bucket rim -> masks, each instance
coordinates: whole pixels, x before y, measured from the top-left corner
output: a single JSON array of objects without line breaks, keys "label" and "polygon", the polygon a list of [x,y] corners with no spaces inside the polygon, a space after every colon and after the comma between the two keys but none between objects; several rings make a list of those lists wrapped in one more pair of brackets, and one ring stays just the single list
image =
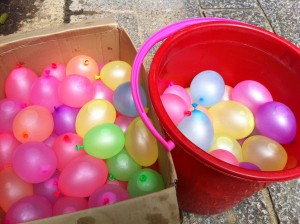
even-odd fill
[{"label": "bucket rim", "polygon": [[235,166],[227,163],[214,157],[205,151],[200,149],[183,135],[171,120],[167,114],[161,101],[158,89],[156,84],[159,80],[155,74],[158,74],[160,62],[166,50],[174,40],[179,38],[186,34],[194,31],[200,28],[203,29],[211,29],[214,27],[233,27],[239,29],[246,29],[272,39],[286,47],[298,55],[300,60],[300,50],[298,47],[282,37],[276,34],[262,28],[249,24],[232,21],[208,21],[210,22],[194,24],[184,28],[166,39],[158,49],[154,56],[150,66],[148,81],[149,95],[155,111],[164,130],[169,138],[174,141],[174,143],[187,153],[203,164],[228,175],[232,175],[237,177],[254,181],[267,182],[275,182],[291,180],[300,177],[300,166],[280,171],[258,171],[250,170]]}]

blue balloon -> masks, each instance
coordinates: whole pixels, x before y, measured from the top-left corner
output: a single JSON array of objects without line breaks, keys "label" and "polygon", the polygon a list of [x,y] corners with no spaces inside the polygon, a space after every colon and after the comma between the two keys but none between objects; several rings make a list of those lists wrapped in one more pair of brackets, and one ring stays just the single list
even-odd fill
[{"label": "blue balloon", "polygon": [[206,114],[201,111],[194,109],[191,113],[191,115],[184,117],[182,121],[178,124],[178,128],[182,133],[183,135],[200,148],[205,151],[208,151],[211,147],[213,143],[214,135],[214,131],[211,120],[209,118]]},{"label": "blue balloon", "polygon": [[210,70],[206,70],[206,71],[201,72],[193,78],[193,79],[190,85],[190,90],[191,96],[195,103],[199,104],[203,106],[208,107],[213,105],[219,102],[222,98],[224,94],[225,90],[225,84],[223,79],[221,75],[218,73],[214,71]]},{"label": "blue balloon", "polygon": [[[115,107],[118,112],[125,116],[131,117],[135,117],[139,115],[138,114],[136,107],[134,103],[132,94],[131,89],[130,82],[125,82],[117,87],[115,90],[113,97],[113,102]],[[139,84],[139,90],[142,103],[144,107],[147,107],[147,100],[145,92],[143,88]]]}]

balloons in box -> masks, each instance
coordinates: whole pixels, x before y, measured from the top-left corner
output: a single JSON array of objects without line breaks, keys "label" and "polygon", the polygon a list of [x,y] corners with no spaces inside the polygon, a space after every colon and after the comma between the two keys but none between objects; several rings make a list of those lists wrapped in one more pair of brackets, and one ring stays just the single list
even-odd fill
[{"label": "balloons in box", "polygon": [[271,101],[273,102],[268,102],[260,106],[257,110],[255,114],[255,121],[256,127],[259,133],[263,135],[273,139],[279,143],[283,144],[287,144],[292,142],[295,137],[296,133],[297,127],[296,119],[291,109],[283,103],[275,101]]},{"label": "balloons in box", "polygon": [[76,145],[82,145],[82,138],[76,134],[74,133],[65,133],[67,134],[60,135],[55,141],[52,148],[57,158],[57,169],[61,171],[62,171],[69,162],[76,158],[87,154],[85,152],[84,150],[76,150]]},{"label": "balloons in box", "polygon": [[[130,117],[134,117],[138,116],[138,113],[134,102],[133,99],[130,82],[127,82],[122,84],[116,88],[114,93],[113,98],[114,105],[117,111],[123,115],[126,116]],[[147,107],[147,100],[145,92],[142,86],[139,85],[139,90],[143,107]]]},{"label": "balloons in box", "polygon": [[5,83],[5,89],[6,97],[10,99],[18,100],[23,103],[26,103],[28,106],[31,102],[30,101],[30,96],[31,88],[33,84],[38,78],[38,77],[35,72],[27,68],[20,65],[19,65],[11,71],[8,76]]},{"label": "balloons in box", "polygon": [[210,70],[205,70],[196,75],[192,80],[192,81],[190,85],[190,91],[192,98],[194,102],[203,106],[208,107],[213,105],[219,102],[222,98],[224,94],[225,88],[225,84],[223,79],[222,76],[218,73],[214,71]]},{"label": "balloons in box", "polygon": [[41,75],[42,76],[48,76],[48,75],[56,78],[57,80],[62,81],[66,76],[66,65],[59,63],[51,63],[44,69]]},{"label": "balloons in box", "polygon": [[90,155],[99,158],[103,159],[107,159],[112,157],[119,153],[123,148],[125,143],[125,137],[123,132],[121,128],[118,126],[114,124],[110,123],[105,123],[92,128],[88,131],[83,140],[83,146],[85,151]]},{"label": "balloons in box", "polygon": [[84,137],[89,130],[98,125],[104,124],[107,123],[114,123],[114,122],[116,118],[116,111],[114,107],[109,101],[102,99],[96,99],[88,102],[81,108],[77,116],[75,125],[76,131],[76,132],[79,136]]},{"label": "balloons in box", "polygon": [[49,217],[52,216],[52,207],[50,203],[45,197],[38,195],[31,195],[33,196],[28,196],[21,199],[14,204],[8,211],[6,215],[4,223],[8,223],[13,224],[31,221]]},{"label": "balloons in box", "polygon": [[100,187],[90,196],[88,203],[88,207],[90,208],[112,204],[129,199],[129,195],[125,189],[120,186],[116,185],[108,184]]},{"label": "balloons in box", "polygon": [[120,85],[126,82],[129,82],[131,77],[131,69],[132,71],[131,65],[124,61],[120,61],[116,60],[118,61],[112,61],[105,64],[102,68],[100,72],[100,77],[104,84],[108,86],[110,89],[114,90]]},{"label": "balloons in box", "polygon": [[156,139],[148,129],[145,125],[140,117],[136,117],[130,124],[125,134],[126,141],[125,142],[125,147],[129,155],[133,158],[136,163],[142,166],[150,166],[155,163],[158,158],[158,148]]},{"label": "balloons in box", "polygon": [[84,155],[74,159],[67,165],[61,173],[58,183],[59,188],[62,193],[67,196],[76,197],[87,197],[91,195],[97,188],[103,185],[106,181],[108,176],[108,172],[107,167],[104,161],[100,159],[88,155]]},{"label": "balloons in box", "polygon": [[115,178],[119,180],[126,181],[128,181],[132,174],[141,169],[141,166],[134,161],[127,152],[126,150],[122,150],[122,151],[118,153],[118,154],[111,158],[107,159],[106,163],[110,174]]},{"label": "balloons in box", "polygon": [[59,86],[58,89],[59,98],[62,103],[66,105],[71,107],[80,108],[92,98],[93,92],[92,85],[89,79],[84,76],[78,75],[79,74],[76,74],[72,75],[68,75],[65,79],[61,81]]},{"label": "balloons in box", "polygon": [[100,80],[96,80],[92,83],[93,93],[92,99],[103,99],[107,100],[111,103],[113,104],[113,93],[115,92],[108,87],[99,79]]},{"label": "balloons in box", "polygon": [[128,182],[127,190],[130,196],[132,197],[136,197],[140,196],[159,191],[163,189],[164,189],[164,183],[161,175],[157,172],[153,170],[148,168],[144,168],[134,173]]},{"label": "balloons in box", "polygon": [[134,119],[134,117],[128,117],[123,115],[119,115],[119,117],[118,115],[115,121],[115,124],[119,126],[123,131],[125,133],[127,129],[130,124]]},{"label": "balloons in box", "polygon": [[99,71],[98,69],[98,65],[94,59],[86,55],[77,55],[69,60],[66,66],[66,73],[67,77],[69,75],[77,74],[85,77],[89,79],[91,82],[95,80],[95,75],[98,75]]},{"label": "balloons in box", "polygon": [[76,108],[65,105],[61,105],[55,109],[53,113],[54,127],[54,132],[59,135],[66,133],[70,133],[71,132],[75,133],[76,132],[75,125],[76,119],[80,108]]},{"label": "balloons in box", "polygon": [[44,76],[39,77],[33,84],[31,88],[30,97],[31,103],[35,105],[38,105],[43,106],[47,108],[53,113],[54,109],[62,104],[59,98],[58,93],[59,80],[52,76],[48,75],[44,75]]},{"label": "balloons in box", "polygon": [[13,131],[14,135],[20,142],[37,141],[43,141],[47,139],[51,134],[53,132],[54,124],[52,115],[48,109],[42,106],[33,105],[28,107],[27,107],[20,111],[16,116],[13,122]]},{"label": "balloons in box", "polygon": [[59,193],[58,184],[58,180],[61,172],[56,170],[54,174],[49,178],[43,182],[34,184],[33,185],[34,194],[43,196],[47,198],[52,205],[58,200],[61,195]]},{"label": "balloons in box", "polygon": [[6,166],[11,164],[12,160],[12,156],[17,146],[20,145],[20,141],[19,143],[14,136],[10,133],[0,133],[0,170],[2,170]]},{"label": "balloons in box", "polygon": [[10,99],[7,98],[5,99],[0,100],[0,132],[12,132],[13,121],[18,112],[19,112],[26,107],[26,104],[25,104],[18,100]]},{"label": "balloons in box", "polygon": [[7,168],[0,171],[0,193],[1,191],[0,204],[1,207],[6,213],[10,207],[16,202],[22,198],[28,196],[33,195],[33,188],[32,184],[27,182],[23,180],[16,174],[12,168]]},{"label": "balloons in box", "polygon": [[57,159],[52,149],[43,142],[32,141],[28,142],[22,144],[17,147],[13,155],[12,160],[12,165],[14,170],[17,174],[19,176],[24,180],[30,183],[40,183],[46,180],[51,177],[54,173],[56,169],[57,165]]}]

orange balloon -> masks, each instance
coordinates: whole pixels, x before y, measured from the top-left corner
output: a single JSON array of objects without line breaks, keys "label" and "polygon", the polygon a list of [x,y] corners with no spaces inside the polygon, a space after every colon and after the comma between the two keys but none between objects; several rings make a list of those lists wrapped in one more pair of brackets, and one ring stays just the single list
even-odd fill
[{"label": "orange balloon", "polygon": [[143,122],[140,117],[136,117],[130,124],[127,129],[125,133],[125,147],[128,153],[135,161],[137,163],[142,166],[150,166],[155,163],[158,158],[158,149],[157,140],[147,128]]},{"label": "orange balloon", "polygon": [[0,205],[5,212],[17,201],[22,198],[28,196],[33,195],[33,185],[24,181],[19,177],[15,173],[12,168],[5,168],[7,169],[3,169],[0,173],[0,190],[1,194],[0,201]]},{"label": "orange balloon", "polygon": [[84,76],[88,78],[91,82],[94,81],[95,81],[95,76],[98,75],[99,71],[97,62],[92,58],[86,55],[79,55],[74,57],[67,63],[66,70],[66,75],[71,75],[75,74]]},{"label": "orange balloon", "polygon": [[42,106],[34,105],[27,107],[20,111],[16,116],[13,122],[13,132],[15,137],[22,143],[30,141],[44,141],[50,136],[53,131],[54,127],[54,123],[52,115],[50,111],[46,108]]}]

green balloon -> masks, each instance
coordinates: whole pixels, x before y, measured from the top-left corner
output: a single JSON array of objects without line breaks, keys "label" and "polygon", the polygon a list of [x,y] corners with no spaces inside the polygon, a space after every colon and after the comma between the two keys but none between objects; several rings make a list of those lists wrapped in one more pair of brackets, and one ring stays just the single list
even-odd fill
[{"label": "green balloon", "polygon": [[123,150],[113,157],[110,158],[106,161],[109,173],[115,178],[119,180],[126,181],[128,181],[132,175],[136,172],[141,169],[141,166],[136,163],[130,156],[127,152],[127,151],[123,149]]},{"label": "green balloon", "polygon": [[132,175],[128,182],[127,189],[128,192],[131,197],[135,197],[145,195],[150,193],[159,191],[165,188],[165,187],[162,176],[157,172],[149,168],[145,168],[138,171]]},{"label": "green balloon", "polygon": [[125,137],[123,132],[121,128],[117,125],[110,123],[106,123],[94,127],[87,132],[83,140],[83,146],[85,151],[90,155],[99,158],[103,159],[107,159],[112,157],[119,153],[123,148],[125,143]]}]

